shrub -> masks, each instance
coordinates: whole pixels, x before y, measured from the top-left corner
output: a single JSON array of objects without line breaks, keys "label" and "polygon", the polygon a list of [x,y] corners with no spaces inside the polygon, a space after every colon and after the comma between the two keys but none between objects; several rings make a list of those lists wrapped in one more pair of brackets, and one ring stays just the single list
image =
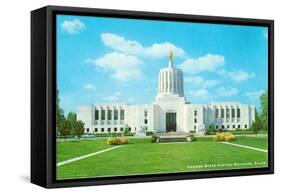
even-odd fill
[{"label": "shrub", "polygon": [[152,131],[146,131],[146,136],[150,136],[154,134],[154,132]]},{"label": "shrub", "polygon": [[236,131],[232,131],[232,132],[234,135],[247,134],[254,134],[253,131],[248,130],[244,130],[238,131],[234,130]]},{"label": "shrub", "polygon": [[129,143],[129,139],[125,137],[121,137],[123,138],[118,138],[118,139],[121,145],[122,144],[128,144]]},{"label": "shrub", "polygon": [[129,141],[128,138],[124,137],[117,137],[113,138],[108,138],[107,140],[107,144],[111,145],[115,145],[128,144]]},{"label": "shrub", "polygon": [[216,134],[214,138],[214,141],[232,141],[236,139],[236,137],[230,132],[220,132],[216,133]]},{"label": "shrub", "polygon": [[191,130],[190,133],[196,133],[196,130]]},{"label": "shrub", "polygon": [[191,140],[192,141],[197,141],[197,138],[193,135],[190,136]]},{"label": "shrub", "polygon": [[153,134],[151,138],[151,142],[153,143],[157,142],[158,136],[154,134]]},{"label": "shrub", "polygon": [[122,134],[125,136],[134,136],[135,134],[135,132],[133,132],[129,131],[129,132]]},{"label": "shrub", "polygon": [[208,129],[205,131],[205,135],[214,135],[217,131],[212,129]]}]

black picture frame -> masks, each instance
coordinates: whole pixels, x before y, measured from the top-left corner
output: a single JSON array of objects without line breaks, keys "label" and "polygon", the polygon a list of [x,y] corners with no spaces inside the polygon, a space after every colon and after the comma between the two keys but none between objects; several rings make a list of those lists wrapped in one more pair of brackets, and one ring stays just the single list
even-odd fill
[{"label": "black picture frame", "polygon": [[[31,182],[38,185],[49,188],[94,185],[114,184],[142,182],[162,181],[219,177],[266,174],[274,174],[274,21],[272,20],[238,18],[177,14],[116,10],[53,6],[47,6],[31,12]],[[56,92],[56,22],[55,18],[57,14],[110,17],[117,18],[130,18],[152,20],[179,21],[186,22],[225,24],[255,26],[261,26],[268,27],[269,32],[268,37],[268,81],[269,107],[268,164],[268,168],[243,169],[235,170],[225,170],[202,172],[193,172],[164,174],[142,175],[131,176],[109,177],[90,178],[65,180],[56,180],[56,137],[55,130],[53,130],[56,126],[55,122],[56,118],[55,112]]]}]

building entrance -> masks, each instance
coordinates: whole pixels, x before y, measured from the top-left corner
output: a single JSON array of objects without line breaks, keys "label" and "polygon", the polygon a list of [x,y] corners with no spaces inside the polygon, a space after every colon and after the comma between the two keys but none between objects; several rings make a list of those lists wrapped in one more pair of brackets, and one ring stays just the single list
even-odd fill
[{"label": "building entrance", "polygon": [[176,132],[176,113],[166,113],[166,132]]}]

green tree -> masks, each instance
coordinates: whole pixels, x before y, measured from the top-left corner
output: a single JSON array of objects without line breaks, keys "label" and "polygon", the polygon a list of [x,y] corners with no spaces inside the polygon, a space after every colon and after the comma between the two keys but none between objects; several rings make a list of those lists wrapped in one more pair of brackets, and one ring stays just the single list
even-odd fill
[{"label": "green tree", "polygon": [[77,117],[76,113],[72,112],[69,112],[67,116],[67,121],[69,122],[70,126],[70,135],[74,137],[75,136],[77,135],[76,126],[77,121]]},{"label": "green tree", "polygon": [[206,131],[205,132],[206,135],[209,135],[214,134],[215,130],[216,132],[216,127],[214,123],[211,123],[208,127]]},{"label": "green tree", "polygon": [[66,139],[70,134],[71,132],[71,126],[69,122],[65,119],[62,119],[60,123],[60,136],[64,137],[65,141]]},{"label": "green tree", "polygon": [[81,120],[77,120],[77,114],[73,112],[69,112],[67,116],[67,120],[70,126],[70,135],[74,137],[77,137],[78,139],[78,141],[84,132],[84,124]]},{"label": "green tree", "polygon": [[61,134],[61,130],[65,130],[63,128],[65,123],[64,123],[65,121],[64,112],[62,108],[61,109],[59,105],[60,101],[59,96],[59,92],[60,91],[56,90],[56,128],[57,136],[60,136]]},{"label": "green tree", "polygon": [[56,125],[57,137],[63,137],[66,139],[67,136],[73,136],[73,137],[77,136],[79,140],[81,136],[84,132],[84,124],[81,120],[77,121],[77,114],[73,112],[69,112],[67,115],[67,117],[66,119],[64,115],[64,111],[59,105],[60,100],[59,97],[59,92],[57,89],[56,94]]},{"label": "green tree", "polygon": [[253,133],[257,135],[260,130],[262,129],[263,125],[260,115],[261,114],[256,111],[255,116],[255,120],[252,124],[251,128],[250,128]]},{"label": "green tree", "polygon": [[78,138],[79,140],[80,138],[84,133],[84,123],[80,120],[79,119],[76,123],[76,128],[75,132],[76,130],[76,134]]},{"label": "green tree", "polygon": [[213,131],[215,131],[216,127],[215,129],[215,124],[213,123],[209,125],[208,130]]},{"label": "green tree", "polygon": [[260,97],[260,105],[261,103],[260,112],[260,117],[262,124],[262,129],[264,130],[268,130],[268,91],[266,91],[262,93]]}]

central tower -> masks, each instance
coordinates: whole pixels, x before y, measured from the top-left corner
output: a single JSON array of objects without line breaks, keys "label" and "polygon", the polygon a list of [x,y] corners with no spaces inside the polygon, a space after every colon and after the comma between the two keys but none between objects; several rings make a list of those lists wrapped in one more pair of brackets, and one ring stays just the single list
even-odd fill
[{"label": "central tower", "polygon": [[168,67],[166,68],[161,69],[159,73],[158,86],[158,93],[157,97],[162,97],[168,95],[174,95],[180,97],[184,97],[183,80],[183,74],[181,69],[175,68],[173,66],[173,55],[172,51],[170,51],[169,62]]},{"label": "central tower", "polygon": [[173,55],[172,51],[170,51],[168,67],[160,69],[158,80],[158,93],[155,100],[155,104],[157,104],[157,118],[155,122],[159,122],[158,124],[161,132],[174,132],[183,131],[184,121],[185,116],[184,111],[186,101],[185,101],[183,81],[183,74],[182,70],[173,66]]}]

